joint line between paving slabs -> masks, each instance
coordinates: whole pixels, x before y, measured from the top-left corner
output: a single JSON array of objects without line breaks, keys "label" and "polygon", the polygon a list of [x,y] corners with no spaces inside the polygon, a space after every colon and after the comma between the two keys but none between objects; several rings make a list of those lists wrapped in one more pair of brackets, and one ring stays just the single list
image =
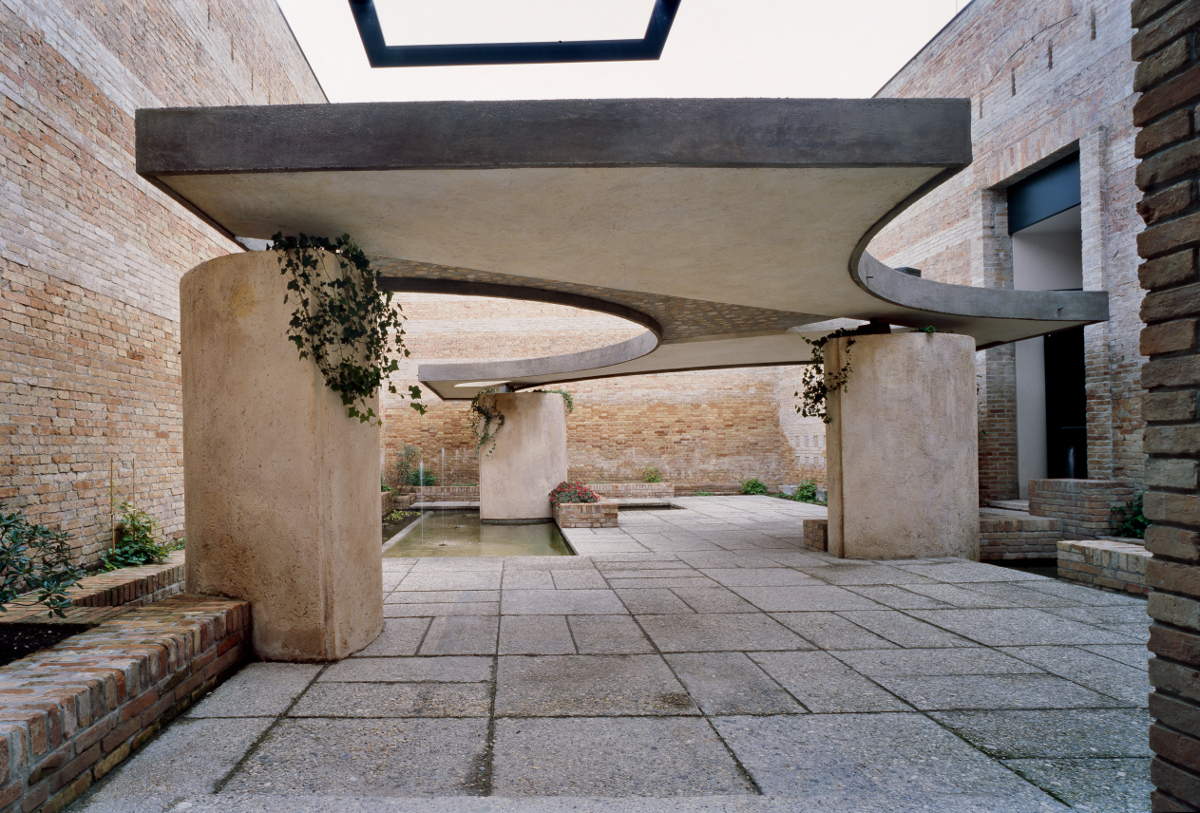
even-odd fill
[{"label": "joint line between paving slabs", "polygon": [[754,793],[760,796],[765,795],[758,782],[729,745],[700,705],[692,696],[686,685],[680,678],[653,638],[649,635],[635,615],[608,582],[608,576],[602,572],[601,576],[629,613],[632,620],[645,637],[654,651],[672,675],[688,694],[689,698],[695,704],[700,715],[727,753],[741,776],[748,784]]},{"label": "joint line between paving slabs", "polygon": [[296,696],[291,701],[288,705],[254,741],[238,761],[233,766],[219,781],[215,783],[211,795],[219,794],[233,777],[254,755],[282,720],[286,718],[290,712],[303,696],[319,679],[330,666],[326,662]]}]

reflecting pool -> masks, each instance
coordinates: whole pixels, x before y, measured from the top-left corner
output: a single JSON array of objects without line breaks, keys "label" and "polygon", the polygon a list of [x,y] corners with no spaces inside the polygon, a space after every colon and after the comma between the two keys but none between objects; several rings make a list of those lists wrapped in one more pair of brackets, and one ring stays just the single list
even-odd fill
[{"label": "reflecting pool", "polygon": [[474,556],[568,556],[574,554],[554,522],[519,525],[482,524],[477,511],[434,511],[412,525],[403,536],[382,552],[385,557]]}]

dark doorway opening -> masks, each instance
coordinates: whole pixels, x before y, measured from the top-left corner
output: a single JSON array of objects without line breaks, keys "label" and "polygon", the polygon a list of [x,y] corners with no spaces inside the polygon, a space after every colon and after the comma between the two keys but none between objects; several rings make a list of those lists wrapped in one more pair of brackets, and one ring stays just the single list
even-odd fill
[{"label": "dark doorway opening", "polygon": [[1053,333],[1044,337],[1047,474],[1050,479],[1087,479],[1086,407],[1084,349],[1084,330],[1082,326]]}]

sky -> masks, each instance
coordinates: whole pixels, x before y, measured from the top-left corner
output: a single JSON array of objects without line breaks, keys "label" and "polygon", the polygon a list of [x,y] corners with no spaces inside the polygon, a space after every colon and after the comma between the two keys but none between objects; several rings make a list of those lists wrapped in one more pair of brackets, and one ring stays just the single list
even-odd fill
[{"label": "sky", "polygon": [[[370,69],[346,0],[277,0],[331,102],[686,97],[866,98],[871,96],[967,4],[968,0],[683,0],[661,58],[656,61],[613,63]],[[636,38],[642,37],[654,0],[375,0],[387,44],[437,44]]]}]

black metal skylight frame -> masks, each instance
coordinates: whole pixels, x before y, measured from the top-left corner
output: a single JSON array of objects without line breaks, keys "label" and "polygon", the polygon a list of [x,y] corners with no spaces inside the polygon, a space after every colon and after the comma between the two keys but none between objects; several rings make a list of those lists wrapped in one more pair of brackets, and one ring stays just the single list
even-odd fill
[{"label": "black metal skylight frame", "polygon": [[644,37],[640,39],[554,42],[427,45],[387,45],[377,14],[374,0],[348,0],[371,68],[398,67],[568,63],[656,60],[660,58],[681,0],[656,0]]}]

